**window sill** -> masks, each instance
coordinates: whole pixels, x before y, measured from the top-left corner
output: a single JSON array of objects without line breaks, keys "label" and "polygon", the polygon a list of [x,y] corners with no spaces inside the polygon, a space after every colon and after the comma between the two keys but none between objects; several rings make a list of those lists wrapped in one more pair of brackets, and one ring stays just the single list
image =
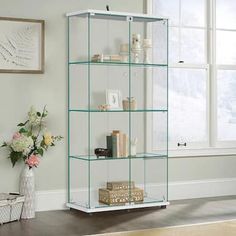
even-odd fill
[{"label": "window sill", "polygon": [[184,157],[182,158],[193,157],[201,157],[220,156],[235,156],[236,154],[236,148],[200,148],[198,149],[191,149],[173,150],[169,150],[169,157],[172,158],[179,158]]}]

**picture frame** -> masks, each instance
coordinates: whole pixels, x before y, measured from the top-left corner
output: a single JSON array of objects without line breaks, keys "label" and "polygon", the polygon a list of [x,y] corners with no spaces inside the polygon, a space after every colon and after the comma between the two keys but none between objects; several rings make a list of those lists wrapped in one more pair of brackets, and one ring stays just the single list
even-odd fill
[{"label": "picture frame", "polygon": [[109,107],[110,110],[117,110],[122,109],[122,100],[121,91],[119,90],[115,90],[107,89],[106,92],[106,103]]},{"label": "picture frame", "polygon": [[45,45],[45,20],[26,19],[5,17],[0,17],[0,73],[19,73],[40,74],[44,73],[44,69]]}]

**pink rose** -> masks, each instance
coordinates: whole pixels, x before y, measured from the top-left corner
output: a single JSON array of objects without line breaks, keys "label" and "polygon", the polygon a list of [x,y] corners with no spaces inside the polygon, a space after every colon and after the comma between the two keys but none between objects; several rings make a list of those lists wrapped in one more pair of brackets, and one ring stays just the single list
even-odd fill
[{"label": "pink rose", "polygon": [[38,157],[37,156],[32,154],[28,159],[27,158],[25,162],[29,167],[33,168],[31,167],[37,167],[38,166],[40,161]]},{"label": "pink rose", "polygon": [[22,136],[21,135],[19,132],[16,132],[15,134],[14,132],[13,139],[18,139]]}]

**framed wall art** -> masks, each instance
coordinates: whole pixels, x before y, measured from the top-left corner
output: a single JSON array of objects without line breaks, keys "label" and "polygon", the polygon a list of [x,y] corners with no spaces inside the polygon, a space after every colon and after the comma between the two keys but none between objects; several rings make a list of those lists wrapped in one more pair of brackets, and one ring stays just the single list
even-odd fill
[{"label": "framed wall art", "polygon": [[24,19],[16,18],[0,17],[0,73],[44,73],[44,44],[45,24],[44,20]]}]

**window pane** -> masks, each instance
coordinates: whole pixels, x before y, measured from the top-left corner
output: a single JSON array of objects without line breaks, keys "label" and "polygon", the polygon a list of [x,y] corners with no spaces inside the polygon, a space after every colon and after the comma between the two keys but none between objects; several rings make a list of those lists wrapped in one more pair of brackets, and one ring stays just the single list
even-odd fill
[{"label": "window pane", "polygon": [[218,90],[217,88],[218,96],[218,110],[217,114],[218,122],[218,140],[221,141],[225,141],[236,140],[236,71],[230,70],[219,70],[217,76],[217,84]]},{"label": "window pane", "polygon": [[170,21],[170,25],[179,25],[179,0],[153,0],[153,14],[154,14],[159,16],[168,17]]},{"label": "window pane", "polygon": [[216,60],[217,64],[236,64],[236,32],[225,31],[217,30],[216,37]]},{"label": "window pane", "polygon": [[206,5],[205,0],[190,0],[192,1],[186,0],[181,0],[181,19],[182,25],[188,26],[192,26],[205,27],[205,7]]},{"label": "window pane", "polygon": [[236,9],[236,1],[234,0],[216,0],[216,26],[217,28],[232,29],[236,29],[236,19],[235,15]]},{"label": "window pane", "polygon": [[205,42],[205,30],[197,29],[181,29],[181,54],[180,58],[186,63],[199,64],[204,64],[206,63]]},{"label": "window pane", "polygon": [[170,79],[169,82],[169,140],[176,143],[181,142],[201,142],[207,140],[207,120],[206,103],[207,99],[206,90],[206,70],[202,69],[170,69],[169,74]]},{"label": "window pane", "polygon": [[179,57],[180,48],[179,35],[179,28],[174,27],[170,27],[169,30],[169,62],[171,63],[175,63],[179,62],[180,58]]}]

